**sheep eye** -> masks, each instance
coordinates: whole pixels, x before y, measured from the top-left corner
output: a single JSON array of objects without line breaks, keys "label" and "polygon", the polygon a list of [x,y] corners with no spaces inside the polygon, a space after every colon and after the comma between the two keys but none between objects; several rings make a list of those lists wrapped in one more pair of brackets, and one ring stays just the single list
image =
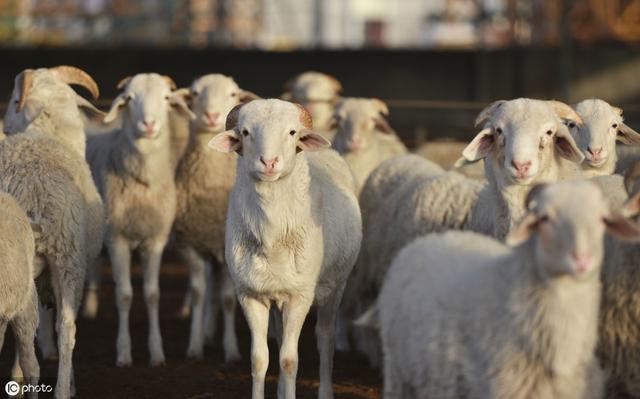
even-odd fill
[{"label": "sheep eye", "polygon": [[167,100],[168,102],[169,98],[169,95],[167,95],[166,97],[165,95],[165,100]]},{"label": "sheep eye", "polygon": [[612,124],[612,128],[617,129],[618,128],[618,124],[617,123],[613,123],[615,124]]},{"label": "sheep eye", "polygon": [[234,92],[235,93],[231,93],[231,97],[236,97],[238,94]]},{"label": "sheep eye", "polygon": [[249,133],[247,129],[243,129],[242,132],[243,136],[245,136],[245,137],[249,135]]},{"label": "sheep eye", "polygon": [[292,136],[294,136],[296,133],[296,131],[294,130],[292,130],[288,133]]},{"label": "sheep eye", "polygon": [[551,136],[553,133],[553,131],[551,130],[547,130],[546,133],[547,136]]},{"label": "sheep eye", "polygon": [[575,128],[576,126],[577,125],[573,122],[569,122],[568,125],[569,128]]},{"label": "sheep eye", "polygon": [[547,214],[545,214],[541,215],[538,219],[539,223],[543,223],[549,221],[549,218]]},{"label": "sheep eye", "polygon": [[500,134],[504,133],[503,132],[502,128],[498,128],[500,127],[496,128],[496,133],[500,135]]}]

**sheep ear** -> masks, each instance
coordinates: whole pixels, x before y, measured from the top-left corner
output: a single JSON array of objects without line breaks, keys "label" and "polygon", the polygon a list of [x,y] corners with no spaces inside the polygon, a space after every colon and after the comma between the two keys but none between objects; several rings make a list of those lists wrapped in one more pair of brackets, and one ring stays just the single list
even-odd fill
[{"label": "sheep ear", "polygon": [[565,125],[561,123],[558,127],[554,140],[555,140],[555,147],[561,156],[566,159],[575,163],[581,163],[584,159],[584,154],[580,150],[577,145],[574,139]]},{"label": "sheep ear", "polygon": [[635,191],[636,184],[639,182],[640,176],[640,160],[636,160],[627,170],[625,173],[624,180],[625,189],[629,195],[632,195]]},{"label": "sheep ear", "polygon": [[577,124],[582,126],[583,121],[577,112],[569,105],[559,101],[554,100],[546,101],[546,102],[560,119],[566,121],[572,121]]},{"label": "sheep ear", "polygon": [[492,117],[496,110],[498,110],[507,100],[499,100],[490,104],[481,111],[476,118],[474,126],[477,127],[483,124]]},{"label": "sheep ear", "polygon": [[383,133],[395,135],[396,133],[393,128],[389,125],[385,118],[381,116],[374,118],[375,124],[375,129]]},{"label": "sheep ear", "polygon": [[474,162],[486,157],[490,152],[495,142],[495,136],[493,130],[489,128],[485,128],[477,134],[471,142],[465,148],[462,153],[463,157],[470,162]]},{"label": "sheep ear", "polygon": [[191,89],[189,88],[180,88],[172,92],[175,95],[181,96],[186,103],[190,102],[192,98]]},{"label": "sheep ear", "polygon": [[531,212],[527,212],[527,213],[516,227],[513,228],[507,235],[505,239],[506,244],[510,246],[517,246],[524,242],[528,240],[532,233],[537,230],[539,223],[539,219],[535,213]]},{"label": "sheep ear", "polygon": [[617,238],[626,241],[636,242],[640,241],[640,225],[632,221],[620,214],[614,214],[604,218],[604,222],[608,233]]},{"label": "sheep ear", "polygon": [[297,147],[298,151],[311,151],[309,152],[318,151],[327,148],[331,146],[331,142],[321,135],[310,130],[306,129],[301,132],[298,140]]},{"label": "sheep ear", "polygon": [[288,91],[281,94],[280,99],[287,101],[292,101],[293,97],[291,93],[291,92]]},{"label": "sheep ear", "polygon": [[636,145],[640,144],[640,133],[637,132],[624,123],[620,123],[617,133],[617,140],[625,144],[632,145]]},{"label": "sheep ear", "polygon": [[375,98],[373,99],[372,99],[374,106],[378,109],[379,113],[386,116],[390,114],[389,113],[388,106],[382,100]]},{"label": "sheep ear", "polygon": [[98,109],[86,99],[76,94],[76,103],[79,109],[85,112],[88,117],[99,118],[103,119],[106,114],[102,111]]},{"label": "sheep ear", "polygon": [[171,106],[184,116],[192,120],[196,118],[196,116],[189,108],[185,100],[184,95],[180,91],[176,90],[176,91],[172,92],[169,98],[169,102]]},{"label": "sheep ear", "polygon": [[250,91],[242,90],[240,93],[239,97],[239,101],[242,103],[247,103],[254,100],[260,99],[260,97],[256,94]]},{"label": "sheep ear", "polygon": [[103,119],[103,123],[107,124],[113,121],[117,118],[119,113],[121,109],[125,107],[127,103],[127,99],[126,99],[124,94],[120,94],[112,103],[110,110],[106,114]]},{"label": "sheep ear", "polygon": [[240,155],[242,155],[242,141],[241,139],[235,130],[228,130],[214,136],[208,143],[208,147],[213,150],[225,153],[236,152]]}]

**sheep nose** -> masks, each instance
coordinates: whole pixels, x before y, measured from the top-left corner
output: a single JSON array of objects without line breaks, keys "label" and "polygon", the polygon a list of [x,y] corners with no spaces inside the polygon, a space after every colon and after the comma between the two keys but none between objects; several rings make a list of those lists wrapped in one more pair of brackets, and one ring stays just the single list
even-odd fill
[{"label": "sheep nose", "polygon": [[587,150],[592,156],[594,158],[599,158],[603,150],[603,148],[602,147],[593,149],[595,148],[588,147]]},{"label": "sheep nose", "polygon": [[573,262],[573,267],[576,274],[581,274],[585,272],[588,268],[592,261],[592,255],[588,253],[582,253],[580,254],[574,251],[571,255],[571,258]]},{"label": "sheep nose", "polygon": [[515,160],[511,162],[512,166],[520,173],[527,173],[532,163],[531,161],[521,162],[516,162]]},{"label": "sheep nose", "polygon": [[205,116],[207,119],[210,125],[214,125],[216,124],[219,117],[219,113],[217,112],[207,112],[209,111],[205,112]]},{"label": "sheep nose", "polygon": [[148,120],[144,120],[143,123],[143,124],[148,131],[153,129],[156,122]]},{"label": "sheep nose", "polygon": [[266,159],[261,156],[260,159],[261,163],[265,166],[267,170],[273,170],[278,161],[279,160],[277,156],[273,158],[269,159]]}]

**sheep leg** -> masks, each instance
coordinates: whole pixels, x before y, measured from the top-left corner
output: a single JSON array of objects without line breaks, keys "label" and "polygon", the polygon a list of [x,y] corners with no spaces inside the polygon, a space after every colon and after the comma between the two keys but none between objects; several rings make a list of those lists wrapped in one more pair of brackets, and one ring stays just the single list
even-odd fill
[{"label": "sheep leg", "polygon": [[335,344],[336,350],[341,351],[350,351],[349,336],[349,325],[343,312],[339,310],[336,325],[336,334]]},{"label": "sheep leg", "polygon": [[99,303],[99,291],[102,278],[102,260],[100,257],[89,264],[87,282],[87,287],[83,311],[83,317],[90,319],[95,319],[97,314]]},{"label": "sheep leg", "polygon": [[317,314],[316,330],[317,342],[320,360],[319,375],[320,382],[318,396],[319,399],[332,399],[334,396],[332,382],[333,361],[335,345],[335,335],[337,316],[340,308],[340,304],[344,289],[344,284],[335,293],[325,305],[318,307]]},{"label": "sheep leg", "polygon": [[206,344],[213,344],[214,342],[217,325],[217,321],[220,305],[219,297],[216,293],[220,292],[219,281],[220,279],[213,276],[217,271],[219,273],[221,268],[217,265],[213,265],[209,263],[205,270],[206,284],[205,295],[204,326],[204,335]]},{"label": "sheep leg", "polygon": [[251,350],[252,378],[252,399],[264,399],[264,389],[265,377],[269,361],[269,352],[267,342],[267,333],[269,317],[269,304],[248,296],[240,296],[239,301],[244,313],[251,332],[252,343]]},{"label": "sheep leg", "polygon": [[0,352],[2,350],[6,332],[7,324],[8,326],[8,321],[5,319],[0,317]]},{"label": "sheep leg", "polygon": [[226,362],[230,362],[240,360],[241,356],[238,347],[235,325],[236,301],[234,284],[232,280],[226,265],[222,264],[220,276],[221,278],[221,287],[220,294],[222,298],[224,321],[224,325],[223,344]]},{"label": "sheep leg", "polygon": [[[282,345],[283,327],[282,313],[276,308],[272,308],[269,315],[270,327],[269,332],[274,335],[279,349]],[[283,373],[279,373],[278,383],[277,390],[277,395],[278,399],[283,399],[285,394],[285,382]]]},{"label": "sheep leg", "polygon": [[[35,287],[33,287],[33,292],[23,310],[17,314],[15,318],[11,321],[12,329],[14,333],[16,345],[17,358],[24,377],[23,381],[32,385],[37,385],[39,380],[40,370],[37,358],[35,352],[34,340],[38,323],[38,301]],[[34,392],[29,395],[30,398],[37,398],[37,393]]]},{"label": "sheep leg", "polygon": [[37,341],[43,357],[46,360],[57,360],[58,358],[57,348],[54,331],[55,329],[55,309],[41,305],[39,306],[40,320],[37,332]]},{"label": "sheep leg", "polygon": [[181,319],[186,319],[191,315],[192,297],[192,295],[191,288],[190,283],[184,296],[183,303],[178,313],[178,318]]},{"label": "sheep leg", "polygon": [[192,305],[191,318],[191,326],[190,337],[186,356],[189,358],[201,359],[203,356],[204,343],[203,332],[204,293],[205,289],[205,272],[206,264],[203,258],[190,246],[184,246],[179,249],[182,257],[189,266],[190,274],[190,293]]},{"label": "sheep leg", "polygon": [[116,364],[119,366],[128,366],[132,364],[131,349],[131,341],[129,329],[129,315],[133,294],[130,276],[130,269],[131,257],[130,248],[128,242],[124,239],[116,237],[109,244],[108,248],[113,270],[113,276],[116,287],[116,301],[119,317],[117,343],[117,360]]},{"label": "sheep leg", "polygon": [[163,365],[165,361],[159,324],[159,301],[160,297],[159,284],[159,276],[162,254],[167,239],[163,239],[153,243],[150,246],[146,255],[144,271],[144,290],[145,300],[149,321],[149,335],[148,339],[150,354],[150,362],[151,366],[156,366]]},{"label": "sheep leg", "polygon": [[282,343],[279,356],[280,362],[280,373],[284,375],[284,399],[295,399],[296,385],[296,378],[298,366],[298,342],[303,325],[312,303],[313,297],[313,293],[303,296],[295,297],[284,304],[282,314],[283,326]]},{"label": "sheep leg", "polygon": [[71,397],[72,373],[72,355],[75,344],[76,324],[76,300],[78,292],[82,292],[84,280],[84,275],[78,282],[70,281],[70,279],[78,276],[70,276],[58,268],[52,268],[53,286],[56,295],[57,311],[56,325],[58,334],[59,364],[58,367],[58,377],[54,396],[58,399]]}]

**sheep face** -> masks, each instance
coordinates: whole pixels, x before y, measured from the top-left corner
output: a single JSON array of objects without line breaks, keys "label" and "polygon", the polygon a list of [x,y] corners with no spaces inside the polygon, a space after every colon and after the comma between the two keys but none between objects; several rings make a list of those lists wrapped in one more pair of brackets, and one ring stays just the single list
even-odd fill
[{"label": "sheep face", "polygon": [[216,135],[209,143],[210,148],[223,152],[237,151],[241,156],[238,160],[239,166],[248,172],[255,180],[271,182],[286,176],[294,169],[297,158],[297,153],[301,151],[317,151],[327,147],[331,144],[320,135],[312,131],[311,116],[301,105],[274,99],[268,100],[256,100],[233,109],[227,118],[227,131]]},{"label": "sheep face", "polygon": [[[604,255],[604,242],[603,238],[605,230],[624,240],[638,240],[640,236],[640,226],[620,215],[611,214],[600,190],[596,185],[587,181],[560,182],[552,185],[537,185],[530,191],[526,201],[527,213],[519,225],[510,232],[506,242],[511,245],[517,245],[528,240],[533,240],[534,254],[540,273],[546,276],[570,275],[578,279],[598,278],[600,265]],[[580,206],[576,206],[576,198],[580,198]]]},{"label": "sheep face", "polygon": [[58,126],[77,124],[80,117],[79,109],[86,110],[94,114],[103,115],[85,99],[77,94],[69,85],[76,84],[81,85],[89,90],[96,99],[98,95],[98,87],[91,77],[84,72],[74,67],[61,66],[52,68],[43,68],[35,70],[25,70],[16,77],[13,91],[4,118],[4,133],[9,134],[24,132],[31,123],[38,125],[41,115],[55,115]]},{"label": "sheep face", "polygon": [[201,132],[218,133],[224,130],[226,117],[233,107],[241,103],[250,101],[257,98],[255,94],[240,89],[232,78],[218,74],[210,74],[201,77],[194,81],[189,90],[184,93],[196,117],[193,122],[197,131]]},{"label": "sheep face", "polygon": [[542,170],[545,170],[554,159],[556,153],[565,158],[578,163],[582,162],[583,156],[561,118],[580,121],[579,116],[568,106],[562,103],[525,99],[495,102],[480,113],[477,124],[484,123],[484,128],[463,151],[463,156],[471,162],[491,155],[491,162],[495,175],[511,184],[528,185],[535,181]]},{"label": "sheep face", "polygon": [[339,82],[331,76],[317,72],[306,72],[299,75],[285,84],[285,89],[287,92],[283,98],[290,99],[302,105],[308,110],[312,117],[315,127],[323,129],[328,129],[333,115],[334,104],[342,88]]},{"label": "sheep face", "polygon": [[384,118],[388,113],[388,108],[383,102],[377,99],[363,99],[352,98],[348,99],[343,99],[336,108],[334,115],[334,119],[337,126],[337,130],[333,144],[334,148],[341,153],[346,153],[351,152],[356,153],[365,149],[375,138],[376,132],[391,134],[395,133]]},{"label": "sheep face", "polygon": [[108,123],[114,120],[121,113],[124,124],[134,128],[126,130],[134,135],[133,139],[146,139],[153,140],[159,138],[164,127],[168,126],[169,112],[173,107],[190,118],[194,117],[181,95],[171,90],[176,87],[171,79],[154,73],[148,74],[138,74],[131,78],[126,78],[121,81],[117,88],[125,87],[123,91],[113,102],[110,110],[104,119],[104,123]]},{"label": "sheep face", "polygon": [[581,116],[584,122],[581,126],[569,123],[569,127],[585,157],[585,163],[592,167],[599,167],[605,164],[612,157],[616,157],[616,140],[629,144],[640,144],[640,135],[624,124],[621,109],[610,105],[604,101],[597,99],[590,99],[578,103],[575,108],[577,113]]}]

